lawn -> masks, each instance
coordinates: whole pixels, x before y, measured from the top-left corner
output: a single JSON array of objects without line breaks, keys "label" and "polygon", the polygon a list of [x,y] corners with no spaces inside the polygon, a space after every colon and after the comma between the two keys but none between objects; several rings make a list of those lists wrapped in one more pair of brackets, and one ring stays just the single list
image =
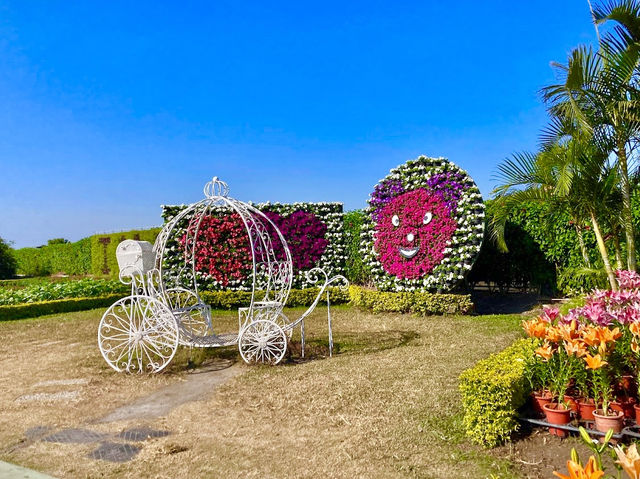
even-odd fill
[{"label": "lawn", "polygon": [[[277,367],[237,365],[243,370],[204,400],[186,403],[157,419],[132,419],[108,423],[98,422],[110,411],[164,387],[184,381],[191,366],[201,367],[222,358],[239,361],[236,350],[201,351],[182,348],[167,373],[153,376],[130,376],[111,372],[98,353],[95,336],[102,310],[74,313],[29,320],[0,323],[0,401],[4,408],[0,420],[0,458],[61,477],[215,477],[422,477],[447,478],[522,477],[514,463],[469,444],[462,429],[457,382],[459,373],[484,357],[503,348],[520,336],[519,315],[417,318],[405,315],[373,315],[345,306],[332,309],[338,353],[328,360],[320,357],[326,350],[326,310],[319,308],[306,323],[311,358],[305,361],[291,360]],[[97,444],[62,444],[30,439],[33,428],[82,428],[114,434],[131,427],[145,426],[171,432],[168,436],[140,442],[141,452],[128,462],[114,463],[87,458]],[[226,312],[221,322],[235,323],[235,313]],[[56,400],[55,394],[74,392],[65,400]],[[287,312],[294,318],[299,310]]]}]

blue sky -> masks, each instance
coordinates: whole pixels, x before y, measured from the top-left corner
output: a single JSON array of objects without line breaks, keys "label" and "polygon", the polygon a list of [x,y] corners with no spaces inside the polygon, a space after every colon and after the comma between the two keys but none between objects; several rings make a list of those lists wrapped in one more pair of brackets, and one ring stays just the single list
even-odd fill
[{"label": "blue sky", "polygon": [[491,178],[498,163],[514,151],[534,149],[546,117],[536,91],[555,78],[549,61],[564,61],[572,47],[595,40],[586,0],[450,2],[434,1],[414,2],[159,2],[4,1],[0,3],[0,235],[18,247],[36,246],[55,236],[76,240],[94,233],[160,225],[160,204],[187,203],[201,199],[203,184],[215,174],[229,182],[234,198],[257,201],[342,201],[347,209],[363,208],[373,185],[393,167],[417,155],[445,156],[469,171],[487,198],[493,185]]}]

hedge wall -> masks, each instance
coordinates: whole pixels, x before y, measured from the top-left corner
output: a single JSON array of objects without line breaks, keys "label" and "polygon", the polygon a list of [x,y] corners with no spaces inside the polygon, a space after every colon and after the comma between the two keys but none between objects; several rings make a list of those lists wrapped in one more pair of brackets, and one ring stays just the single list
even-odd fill
[{"label": "hedge wall", "polygon": [[460,376],[459,389],[461,393],[464,413],[463,423],[468,437],[474,442],[489,447],[493,447],[508,439],[519,426],[516,418],[517,410],[523,406],[531,392],[525,374],[528,362],[533,356],[537,341],[530,339],[521,339],[506,349],[479,362],[472,368],[465,371]]},{"label": "hedge wall", "polygon": [[36,317],[46,315],[87,310],[97,308],[106,308],[124,295],[117,293],[114,294],[91,298],[75,298],[46,301],[13,305],[6,305],[0,306],[0,321],[4,321]]},{"label": "hedge wall", "polygon": [[355,306],[378,313],[384,312],[411,313],[423,316],[430,315],[461,314],[469,314],[473,312],[474,306],[469,295],[422,292],[383,292],[351,285],[349,289],[349,295],[352,302]]},{"label": "hedge wall", "polygon": [[160,227],[143,230],[136,230],[107,234],[101,234],[95,235],[89,238],[90,242],[91,274],[101,276],[109,276],[114,278],[118,278],[119,272],[116,257],[116,249],[119,243],[127,239],[132,239],[142,241],[154,242],[161,229]]},{"label": "hedge wall", "polygon": [[70,275],[82,275],[91,273],[91,249],[90,238],[86,238],[74,243],[64,243],[47,245],[37,248],[23,248],[12,251],[17,262],[17,273],[28,276],[43,276],[58,273],[62,273]]}]

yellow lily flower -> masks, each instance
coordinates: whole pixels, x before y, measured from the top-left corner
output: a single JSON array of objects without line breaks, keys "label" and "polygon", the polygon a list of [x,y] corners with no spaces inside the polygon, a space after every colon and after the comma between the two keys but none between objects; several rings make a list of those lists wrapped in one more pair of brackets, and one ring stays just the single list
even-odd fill
[{"label": "yellow lily flower", "polygon": [[640,479],[640,455],[637,450],[636,443],[627,448],[626,453],[619,445],[614,449],[619,459],[616,463],[620,464],[627,474],[630,479]]}]

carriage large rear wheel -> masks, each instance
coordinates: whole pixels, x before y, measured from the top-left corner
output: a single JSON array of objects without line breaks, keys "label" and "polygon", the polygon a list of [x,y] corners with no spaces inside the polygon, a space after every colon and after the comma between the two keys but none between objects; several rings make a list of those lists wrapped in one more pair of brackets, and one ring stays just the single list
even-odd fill
[{"label": "carriage large rear wheel", "polygon": [[287,344],[287,338],[282,328],[273,321],[267,320],[258,320],[250,323],[241,331],[238,340],[238,345],[241,356],[245,362],[250,363],[278,364],[283,358],[286,352]]},{"label": "carriage large rear wheel", "polygon": [[132,295],[116,301],[105,313],[101,320],[98,331],[98,341],[100,350],[107,363],[116,371],[137,373],[148,372],[157,373],[167,366],[174,356],[178,346],[179,332],[177,321],[167,306],[157,299],[142,295]]}]

